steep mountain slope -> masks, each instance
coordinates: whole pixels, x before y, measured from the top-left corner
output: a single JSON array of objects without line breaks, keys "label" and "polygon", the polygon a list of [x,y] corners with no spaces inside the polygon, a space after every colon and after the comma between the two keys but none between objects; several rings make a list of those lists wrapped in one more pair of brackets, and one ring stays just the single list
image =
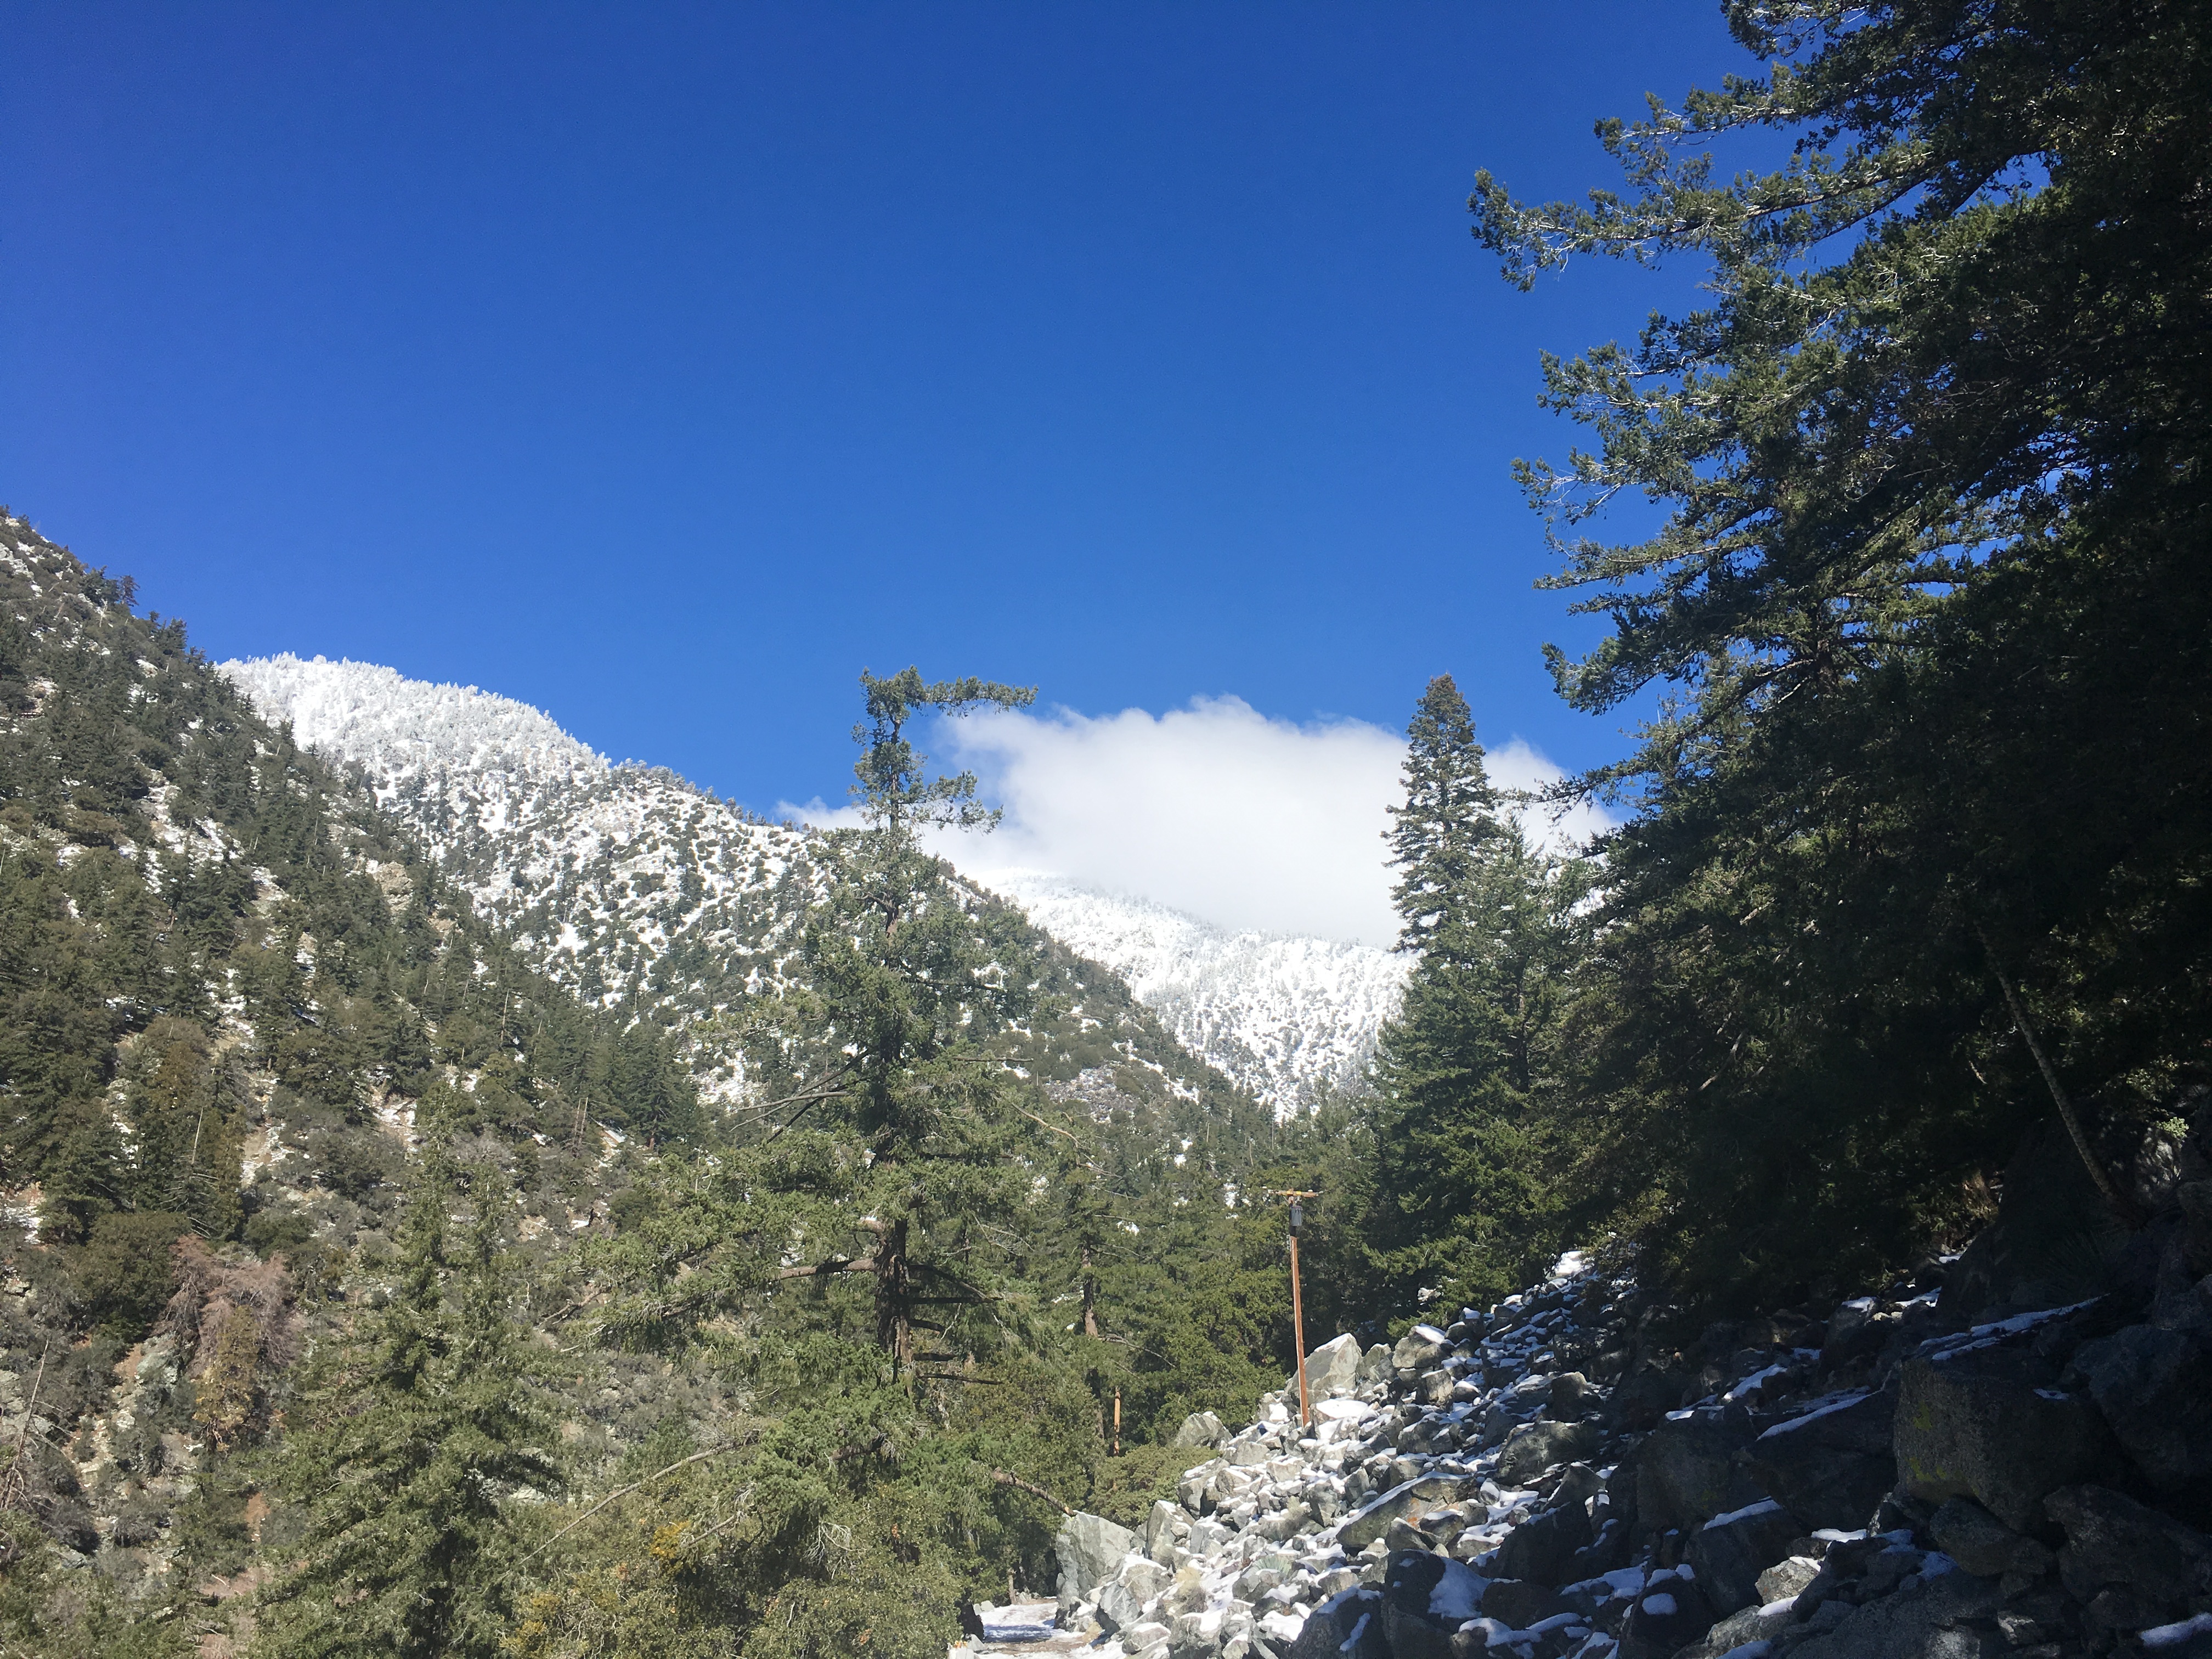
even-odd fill
[{"label": "steep mountain slope", "polygon": [[[129,590],[0,514],[0,1565],[38,1562],[41,1532],[64,1570],[98,1560],[97,1583],[132,1602],[245,1567],[252,1553],[240,1459],[271,1427],[297,1356],[385,1292],[392,1225],[414,1151],[434,1128],[489,1188],[515,1198],[522,1259],[512,1292],[597,1224],[628,1176],[623,1141],[677,1143],[704,1121],[688,1083],[651,1026],[579,1005],[499,939],[398,827],[322,762],[264,723],[170,623],[133,615]],[[583,1465],[629,1443],[641,1376],[657,1414],[670,1389],[657,1371],[615,1366],[601,1397],[572,1402]],[[58,1651],[98,1651],[103,1644],[33,1600],[19,1577],[0,1585],[0,1626],[27,1609]]]},{"label": "steep mountain slope", "polygon": [[1252,932],[1231,933],[1150,901],[1098,892],[1048,875],[1000,872],[991,877],[994,886],[1024,908],[1035,922],[1073,950],[1118,972],[1185,1046],[1280,1109],[1310,1102],[1323,1091],[1360,1087],[1380,1025],[1395,1011],[1411,958],[1363,945]]},{"label": "steep mountain slope", "polygon": [[[1050,1571],[1042,1489],[1139,1511],[1173,1471],[1166,1438],[1192,1409],[1243,1410],[1278,1360],[1285,1285],[1271,1218],[1237,1206],[1279,1139],[1267,1113],[1172,1041],[1121,982],[929,860],[908,939],[988,938],[982,978],[1012,967],[1021,994],[906,1097],[964,1172],[1002,1195],[956,1243],[994,1260],[990,1352],[927,1352],[923,1395],[895,1387],[851,1311],[881,1200],[860,1210],[850,1172],[874,1165],[843,1088],[805,1093],[792,1113],[703,1113],[684,1063],[733,1048],[739,1020],[760,1019],[784,1108],[794,1083],[835,1073],[842,1030],[813,1013],[849,932],[803,933],[830,877],[848,908],[872,869],[848,837],[764,827],[665,777],[608,767],[529,711],[476,695],[348,775],[255,713],[240,690],[114,581],[0,513],[0,1648],[13,1655],[233,1653],[258,1618],[264,1652],[319,1608],[358,1625],[378,1611],[344,1573],[336,1598],[300,1576],[335,1548],[415,1609],[450,1579],[444,1555],[480,1547],[481,1583],[558,1598],[605,1565],[652,1589],[670,1561],[616,1559],[641,1535],[657,1549],[697,1520],[609,1510],[623,1496],[705,1504],[679,1611],[717,1655],[778,1607],[786,1581],[822,1595],[842,1581],[851,1498],[864,1474],[902,1504],[909,1469],[937,1470],[964,1578],[939,1574],[922,1617],[941,1653],[958,1597]],[[687,1447],[803,1463],[824,1508],[787,1559],[742,1529],[751,1477],[718,1484]],[[811,1401],[878,1396],[896,1394],[902,1435],[812,1443]],[[939,1341],[964,1279],[947,1268],[914,1302]],[[720,1179],[730,1202],[695,1237],[688,1209]],[[588,1003],[538,969],[605,974]],[[785,1257],[800,1240],[829,1254],[792,1284]],[[375,729],[373,698],[318,716]],[[682,1490],[637,1480],[662,1462],[691,1471]],[[525,930],[498,927],[443,864]],[[883,1559],[911,1566],[910,1534],[891,1530]],[[1131,1455],[1107,1456],[1109,1404]],[[705,1271],[742,1244],[735,1281]]]},{"label": "steep mountain slope", "polygon": [[[822,896],[835,841],[803,829],[765,822],[659,769],[611,765],[530,706],[475,689],[409,680],[384,666],[286,656],[224,665],[270,719],[289,721],[297,739],[356,765],[380,802],[414,828],[439,856],[442,869],[562,981],[607,1006],[633,999],[680,1017],[702,1090],[711,1097],[734,1098],[741,1071],[733,1047],[711,1021],[779,975],[805,908]],[[1157,905],[1085,890],[1051,878],[992,878],[1060,946],[1123,977],[1181,1046],[1281,1112],[1360,1079],[1378,1026],[1394,1006],[1404,963],[1372,947],[1224,932]],[[1109,1063],[1106,1054],[1080,1054],[1068,1047],[1085,1071]],[[1048,1059],[1044,1074],[1073,1081],[1066,1065]],[[1156,1069],[1174,1069],[1148,1043],[1142,1057]],[[1101,1012],[1086,1005],[1073,1036]]]}]

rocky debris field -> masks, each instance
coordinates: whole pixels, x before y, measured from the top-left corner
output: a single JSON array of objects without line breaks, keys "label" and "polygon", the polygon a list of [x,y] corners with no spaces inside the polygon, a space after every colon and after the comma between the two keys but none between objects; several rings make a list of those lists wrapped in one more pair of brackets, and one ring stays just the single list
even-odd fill
[{"label": "rocky debris field", "polygon": [[1021,1633],[1005,1625],[956,1655],[1055,1648],[1144,1659],[1431,1659],[1488,1653],[1524,1659],[1891,1659],[2212,1653],[2212,1170],[2185,1169],[2160,1217],[2132,1238],[2095,1296],[2056,1306],[1958,1305],[1990,1294],[1992,1278],[1974,1263],[1935,1263],[1880,1296],[1711,1327],[1687,1346],[1669,1341],[1675,1311],[1572,1255],[1522,1295],[1364,1352],[1341,1336],[1308,1357],[1313,1422],[1302,1429],[1294,1378],[1234,1433],[1208,1415],[1188,1419],[1181,1438],[1206,1456],[1136,1531],[1078,1514],[1060,1531],[1058,1619]]}]

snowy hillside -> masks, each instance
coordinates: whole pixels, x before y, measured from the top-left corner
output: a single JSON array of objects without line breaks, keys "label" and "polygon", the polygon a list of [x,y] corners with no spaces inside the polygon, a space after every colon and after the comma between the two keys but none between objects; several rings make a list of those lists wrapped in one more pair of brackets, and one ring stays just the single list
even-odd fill
[{"label": "snowy hillside", "polygon": [[[824,889],[826,845],[811,832],[763,822],[661,769],[612,765],[534,708],[481,690],[406,679],[387,666],[283,656],[223,665],[268,718],[290,720],[298,740],[362,767],[380,803],[409,822],[481,909],[511,928],[554,975],[607,1006],[631,999],[683,1018],[696,1072],[710,1093],[727,1097],[740,1081],[735,1054],[705,1021],[776,975],[800,915]],[[1085,890],[1048,876],[992,875],[986,884],[1022,907],[1052,939],[1120,975],[1181,1045],[1281,1111],[1357,1080],[1402,982],[1406,962],[1372,947],[1222,930],[1153,903]]]},{"label": "snowy hillside", "polygon": [[805,832],[763,823],[660,770],[613,766],[532,707],[477,690],[406,679],[386,666],[282,656],[222,665],[269,719],[290,720],[297,740],[362,767],[379,800],[422,834],[446,872],[557,977],[606,1006],[633,997],[684,1012],[697,1073],[711,1095],[728,1095],[738,1082],[735,1055],[697,1024],[775,972],[794,921],[821,890],[823,879]]},{"label": "snowy hillside", "polygon": [[1160,1013],[1180,1042],[1279,1108],[1310,1102],[1323,1089],[1354,1087],[1362,1080],[1380,1026],[1395,1010],[1411,959],[1367,945],[1251,932],[1232,933],[1148,901],[1095,892],[1048,875],[999,872],[988,878],[994,888],[1021,905],[1036,924],[1075,951],[1121,973],[1141,1000]]}]

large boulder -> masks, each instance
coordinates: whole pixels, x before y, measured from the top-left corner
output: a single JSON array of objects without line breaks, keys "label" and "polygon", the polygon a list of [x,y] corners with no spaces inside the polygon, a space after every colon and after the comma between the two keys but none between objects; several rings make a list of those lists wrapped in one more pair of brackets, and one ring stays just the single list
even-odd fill
[{"label": "large boulder", "polygon": [[1393,1521],[1410,1519],[1455,1501],[1477,1482],[1467,1478],[1447,1475],[1430,1475],[1401,1484],[1370,1502],[1339,1526],[1338,1540],[1348,1554],[1356,1554],[1369,1544],[1385,1536]]},{"label": "large boulder", "polygon": [[2212,1334],[2200,1330],[2172,1330],[2137,1324],[2081,1346],[2071,1364],[2123,1448],[2155,1487],[2176,1492],[2212,1476]]},{"label": "large boulder", "polygon": [[1790,1659],[1996,1659],[2011,1650],[2006,1640],[1989,1625],[2004,1600],[1997,1582],[1952,1571],[1858,1606],[1829,1629],[1790,1649]]},{"label": "large boulder", "polygon": [[2102,1470],[2112,1455],[2108,1432],[2088,1401],[2051,1385],[2049,1370],[2031,1356],[1999,1348],[1908,1359],[1902,1370],[1893,1441],[1900,1487],[1911,1496],[1935,1504],[1956,1496],[1969,1497],[2014,1531],[2032,1528],[2039,1519],[2045,1494],[2078,1483]]},{"label": "large boulder", "polygon": [[2006,1170],[1998,1215],[1974,1240],[1947,1274],[1940,1304],[1945,1312],[1966,1317],[1987,1316],[2075,1303],[2100,1294],[2109,1283],[2112,1261],[2128,1245],[2129,1234],[2102,1199],[2064,1127],[2054,1115],[2029,1130]]},{"label": "large boulder", "polygon": [[1416,1324],[1396,1345],[1392,1353],[1392,1364],[1397,1370],[1418,1371],[1431,1367],[1444,1357],[1450,1346],[1444,1332],[1433,1325]]},{"label": "large boulder", "polygon": [[1091,1599],[1097,1589],[1115,1577],[1127,1554],[1139,1547],[1138,1534],[1097,1515],[1078,1512],[1066,1517],[1054,1543],[1060,1566],[1059,1598],[1062,1608],[1072,1608],[1078,1601]]},{"label": "large boulder", "polygon": [[1517,1631],[1528,1630],[1540,1622],[1569,1610],[1570,1603],[1553,1587],[1503,1577],[1488,1581],[1480,1601],[1480,1613]]},{"label": "large boulder", "polygon": [[1939,1507],[1926,1524],[1926,1531],[1937,1547],[1966,1571],[1988,1577],[2013,1573],[2039,1577],[2050,1569],[2052,1553],[2041,1543],[2005,1527],[1980,1506],[1964,1498],[1952,1498]]},{"label": "large boulder", "polygon": [[1896,1482],[1896,1466],[1893,1450],[1896,1394],[1882,1391],[1834,1401],[1766,1430],[1749,1448],[1748,1471],[1766,1492],[1811,1527],[1851,1530],[1863,1526]]},{"label": "large boulder", "polygon": [[1178,1448],[1212,1448],[1220,1445],[1228,1437],[1228,1431],[1218,1415],[1210,1411],[1188,1414],[1170,1443]]},{"label": "large boulder", "polygon": [[2212,1608],[2212,1539],[2115,1491],[2086,1484],[2051,1492],[2044,1501],[2045,1510],[2064,1531],[2066,1541],[2057,1555],[2061,1578],[2069,1592],[2086,1604],[2086,1621],[2106,1631],[2139,1630],[2157,1626]]},{"label": "large boulder", "polygon": [[1747,1417],[1714,1412],[1699,1412],[1661,1422],[1636,1449],[1635,1506],[1639,1522],[1658,1528],[1697,1527],[1713,1516],[1756,1503],[1763,1497],[1739,1455],[1751,1440]]},{"label": "large boulder", "polygon": [[1173,1583],[1173,1574],[1166,1566],[1140,1557],[1130,1557],[1121,1565],[1112,1579],[1097,1588],[1093,1597],[1101,1625],[1109,1632],[1127,1629],[1139,1621],[1146,1607],[1164,1594]]},{"label": "large boulder", "polygon": [[1285,1659],[1392,1659],[1382,1618],[1382,1597],[1381,1591],[1363,1586],[1346,1590],[1316,1606],[1285,1654]]},{"label": "large boulder", "polygon": [[1393,1659],[1454,1659],[1453,1635],[1462,1623],[1476,1617],[1489,1583],[1462,1562],[1426,1552],[1408,1551],[1392,1555],[1388,1564],[1382,1596],[1382,1625]]},{"label": "large boulder", "polygon": [[1501,1486],[1514,1486],[1532,1480],[1553,1465],[1577,1461],[1593,1455],[1602,1438],[1600,1426],[1593,1423],[1565,1423],[1545,1420],[1519,1425],[1506,1435],[1494,1475]]},{"label": "large boulder", "polygon": [[1760,1573],[1788,1557],[1792,1541],[1806,1534],[1799,1519],[1770,1498],[1740,1510],[1714,1517],[1691,1535],[1686,1553],[1698,1583],[1717,1614],[1727,1615],[1759,1602],[1758,1583]]},{"label": "large boulder", "polygon": [[1540,1513],[1514,1527],[1498,1548],[1495,1569],[1498,1576],[1552,1587],[1572,1581],[1576,1577],[1576,1554],[1590,1545],[1594,1537],[1583,1504],[1569,1501]]},{"label": "large boulder", "polygon": [[1694,1578],[1677,1572],[1656,1574],[1645,1583],[1623,1622],[1617,1650],[1621,1659],[1665,1659],[1702,1638],[1715,1624],[1714,1612]]},{"label": "large boulder", "polygon": [[[1347,1393],[1356,1389],[1363,1355],[1356,1336],[1346,1333],[1322,1344],[1305,1356],[1306,1383],[1310,1398],[1317,1401]],[[1285,1388],[1288,1399],[1296,1401],[1298,1384],[1297,1373],[1294,1370],[1285,1378]]]}]

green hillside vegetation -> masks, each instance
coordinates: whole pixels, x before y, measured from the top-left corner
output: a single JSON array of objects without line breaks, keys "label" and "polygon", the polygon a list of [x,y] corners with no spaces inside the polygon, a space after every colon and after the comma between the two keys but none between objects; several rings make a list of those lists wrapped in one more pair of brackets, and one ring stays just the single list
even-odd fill
[{"label": "green hillside vegetation", "polygon": [[597,1651],[611,1636],[666,1652],[785,1651],[941,1652],[964,1599],[1050,1582],[1058,1503],[1136,1517],[1180,1468],[1164,1443],[1191,1409],[1245,1410],[1291,1355],[1280,1230],[1223,1201],[1275,1140],[1269,1116],[1172,1045],[1113,976],[1069,956],[911,843],[915,813],[972,804],[906,751],[902,808],[820,848],[830,879],[777,985],[721,1014],[763,1081],[754,1110],[707,1110],[681,1062],[683,1010],[636,1000],[594,1009],[536,974],[360,789],[256,717],[171,622],[134,614],[130,591],[9,519],[0,579],[0,1042],[7,1213],[0,1394],[13,1455],[0,1487],[0,1627],[11,1653],[184,1652],[207,1633],[290,1653]]}]

